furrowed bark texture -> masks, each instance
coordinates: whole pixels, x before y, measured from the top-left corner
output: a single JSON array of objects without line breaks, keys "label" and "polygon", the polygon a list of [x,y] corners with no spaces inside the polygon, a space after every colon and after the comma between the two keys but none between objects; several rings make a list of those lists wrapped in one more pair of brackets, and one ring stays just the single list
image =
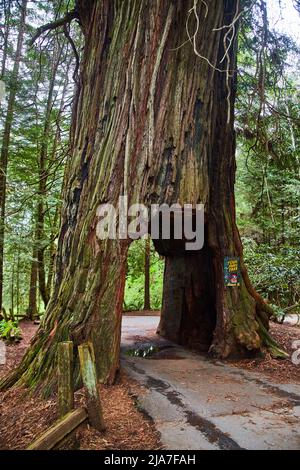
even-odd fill
[{"label": "furrowed bark texture", "polygon": [[[54,360],[57,342],[71,340],[75,345],[93,340],[99,378],[112,383],[119,365],[120,330],[128,241],[99,241],[96,235],[97,209],[102,202],[117,205],[119,195],[128,195],[129,202],[160,203],[205,203],[206,237],[204,251],[192,254],[179,253],[175,256],[167,256],[162,317],[160,327],[160,333],[186,344],[210,351],[222,357],[260,349],[262,343],[257,315],[265,308],[262,299],[253,291],[243,266],[244,281],[240,288],[225,288],[223,280],[223,257],[230,255],[242,256],[242,249],[235,221],[234,185],[235,169],[235,142],[233,126],[234,78],[228,78],[196,55],[190,43],[186,43],[186,24],[193,1],[138,0],[122,1],[114,0],[94,2],[81,0],[77,4],[79,17],[85,37],[85,47],[78,94],[73,114],[72,141],[73,155],[67,170],[61,228],[56,265],[56,282],[45,319],[17,372],[8,378],[4,387],[18,381],[34,387],[44,381],[44,390],[51,391],[55,382]],[[220,26],[230,24],[236,10],[236,0],[207,0],[208,13],[205,19],[205,5],[198,6],[200,23],[196,41],[198,50],[214,64],[218,64],[224,53],[224,29],[212,31]],[[231,70],[235,67],[236,48],[234,43],[229,52]],[[227,125],[228,90],[230,90],[231,118]],[[190,15],[189,24],[191,32],[197,26]]]}]

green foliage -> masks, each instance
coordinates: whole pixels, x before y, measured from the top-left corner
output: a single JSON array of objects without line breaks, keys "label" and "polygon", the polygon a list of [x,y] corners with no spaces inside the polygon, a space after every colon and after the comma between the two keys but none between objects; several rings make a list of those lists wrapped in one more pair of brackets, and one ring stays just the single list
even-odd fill
[{"label": "green foliage", "polygon": [[300,235],[299,231],[300,211],[299,207],[300,189],[299,113],[300,109],[299,78],[299,46],[289,36],[269,28],[264,2],[258,3],[244,20],[241,28],[238,61],[239,74],[236,113],[236,124],[238,148],[237,155],[237,173],[236,186],[237,220],[243,240],[245,257],[251,280],[258,291],[272,306],[276,316],[280,319],[288,312],[296,313],[299,309],[300,291],[300,273],[299,258]]},{"label": "green foliage", "polygon": [[16,342],[20,341],[22,337],[20,327],[19,329],[18,323],[11,320],[7,321],[3,320],[1,321],[0,322],[0,338],[7,341],[12,342]]},{"label": "green foliage", "polygon": [[300,258],[300,247],[282,246],[275,249],[265,244],[257,244],[253,239],[243,238],[245,261],[247,265],[251,279],[257,290],[264,297],[275,307],[275,314],[279,317],[284,316],[284,310],[291,306],[295,305],[295,313],[300,311],[300,306],[296,307],[300,300],[300,263],[294,262]]},{"label": "green foliage", "polygon": [[[36,248],[43,249],[46,283],[52,268],[53,242],[57,238],[63,174],[69,150],[69,132],[72,98],[74,91],[74,82],[72,78],[75,64],[75,58],[70,45],[60,30],[51,31],[46,38],[42,37],[32,46],[28,43],[38,27],[64,15],[67,8],[71,9],[74,2],[59,1],[49,2],[28,2],[24,43],[20,70],[17,83],[13,83],[12,75],[20,13],[20,2],[6,2],[0,5],[0,17],[5,18],[9,29],[7,58],[2,78],[6,86],[6,99],[0,107],[0,132],[3,133],[9,93],[12,87],[16,87],[17,92],[9,150],[7,177],[4,259],[4,307],[18,314],[25,314],[28,307],[29,290],[32,261],[36,259]],[[50,84],[53,75],[55,75],[54,90],[51,98],[51,112],[48,120],[49,132],[44,139]],[[39,202],[43,204],[44,220],[41,235],[37,241],[37,207]],[[42,145],[46,145],[45,168],[41,169],[40,158]],[[78,30],[72,24],[71,33],[76,44],[79,37]],[[41,180],[46,180],[46,191],[41,195],[39,186]],[[37,298],[38,310],[44,307],[38,294]],[[3,58],[4,47],[1,41],[0,52],[0,60]]]},{"label": "green foliage", "polygon": [[158,348],[153,346],[154,345],[149,345],[135,349],[131,349],[126,352],[127,355],[133,357],[140,357],[145,358],[150,357],[157,352],[158,352],[159,349]]},{"label": "green foliage", "polygon": [[[143,309],[144,301],[144,254],[145,256],[144,240],[139,240],[132,243],[129,249],[128,258],[128,266],[126,278],[126,283],[124,301],[124,310],[131,311]],[[151,243],[150,260],[150,292],[151,308],[157,310],[161,308],[162,292],[163,280],[164,262],[156,252],[152,244]]]}]

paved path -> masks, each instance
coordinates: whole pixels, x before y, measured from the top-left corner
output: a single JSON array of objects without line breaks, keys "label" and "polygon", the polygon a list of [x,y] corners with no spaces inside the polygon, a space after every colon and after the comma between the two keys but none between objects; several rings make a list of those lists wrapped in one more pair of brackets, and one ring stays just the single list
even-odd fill
[{"label": "paved path", "polygon": [[300,325],[300,315],[296,314],[286,315],[284,323],[287,323],[293,325]]},{"label": "paved path", "polygon": [[[161,435],[162,442],[166,449],[174,450],[221,449],[300,449],[300,385],[272,383],[264,376],[230,366],[217,361],[213,361],[187,351],[180,347],[161,339],[154,334],[159,317],[133,317],[125,316],[123,320],[122,335],[122,364],[127,373],[143,386],[137,398],[140,405],[153,419]],[[160,352],[147,359],[129,356],[127,351],[139,346],[144,347],[153,343],[162,348]]]}]

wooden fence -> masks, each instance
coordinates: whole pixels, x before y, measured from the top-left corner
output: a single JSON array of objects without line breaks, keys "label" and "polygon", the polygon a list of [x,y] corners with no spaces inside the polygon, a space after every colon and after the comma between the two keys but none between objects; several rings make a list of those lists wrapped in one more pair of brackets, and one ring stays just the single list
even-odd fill
[{"label": "wooden fence", "polygon": [[78,347],[81,375],[86,395],[86,408],[80,408],[74,409],[73,364],[73,342],[59,342],[57,358],[58,374],[58,409],[59,419],[30,445],[26,450],[49,450],[57,448],[68,439],[72,437],[77,428],[87,420],[92,427],[101,432],[105,432],[105,426],[97,380],[93,346],[91,342],[82,344]]}]

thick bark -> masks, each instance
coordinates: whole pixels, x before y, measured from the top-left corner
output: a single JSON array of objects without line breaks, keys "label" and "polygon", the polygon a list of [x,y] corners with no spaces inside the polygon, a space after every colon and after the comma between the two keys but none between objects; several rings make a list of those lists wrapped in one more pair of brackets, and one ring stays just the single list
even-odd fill
[{"label": "thick bark", "polygon": [[[105,201],[117,206],[119,195],[127,195],[130,202],[205,204],[206,234],[205,250],[198,253],[167,257],[161,332],[167,335],[167,304],[175,306],[181,340],[193,347],[195,343],[221,357],[259,350],[263,344],[258,316],[265,308],[262,300],[252,288],[242,262],[243,280],[241,288],[225,288],[223,278],[223,256],[234,255],[242,257],[242,249],[235,221],[234,195],[235,151],[233,119],[234,79],[218,71],[196,55],[190,43],[186,43],[186,23],[193,1],[176,2],[136,0],[121,2],[116,0],[96,2],[81,0],[78,4],[78,12],[85,38],[85,45],[80,84],[71,136],[73,152],[67,171],[56,267],[56,283],[44,321],[20,366],[4,383],[6,387],[17,381],[34,386],[44,381],[44,391],[50,392],[56,381],[54,362],[57,342],[71,340],[77,345],[88,340],[94,343],[98,375],[103,381],[112,382],[119,366],[120,331],[128,241],[101,241],[96,237],[97,209]],[[196,46],[214,65],[224,56],[224,37],[226,29],[212,30],[231,23],[236,9],[236,0],[209,0],[206,18],[204,1],[198,8],[200,20]],[[235,66],[236,47],[234,43],[229,52],[231,69]],[[192,334],[193,327],[200,332],[203,322],[206,333],[200,338]],[[227,123],[228,105],[228,91],[231,91],[230,124]],[[172,273],[177,277],[175,290],[169,279]],[[190,17],[190,29],[196,27]],[[183,287],[185,294],[178,293]]]},{"label": "thick bark", "polygon": [[[23,0],[20,9],[21,10],[16,51],[15,55],[9,94],[7,111],[5,118],[3,135],[0,159],[0,312],[2,308],[3,298],[3,282],[4,248],[5,226],[6,195],[7,173],[10,141],[11,139],[11,134],[17,90],[17,85],[24,37],[25,23],[27,8],[27,0]],[[1,73],[3,74],[5,70],[6,56],[2,64],[2,69]]]}]

